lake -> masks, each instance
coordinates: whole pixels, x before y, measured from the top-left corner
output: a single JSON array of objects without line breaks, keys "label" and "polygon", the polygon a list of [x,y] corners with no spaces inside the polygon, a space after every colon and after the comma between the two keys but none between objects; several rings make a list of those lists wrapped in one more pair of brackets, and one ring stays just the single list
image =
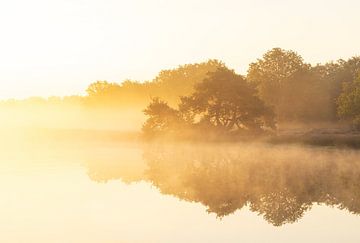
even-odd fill
[{"label": "lake", "polygon": [[327,147],[292,146],[259,144],[144,144],[133,142],[123,142],[67,140],[48,141],[27,139],[27,141],[13,139],[0,142],[3,151],[0,156],[0,189],[2,196],[0,203],[0,242],[360,242],[360,153],[356,150]]}]

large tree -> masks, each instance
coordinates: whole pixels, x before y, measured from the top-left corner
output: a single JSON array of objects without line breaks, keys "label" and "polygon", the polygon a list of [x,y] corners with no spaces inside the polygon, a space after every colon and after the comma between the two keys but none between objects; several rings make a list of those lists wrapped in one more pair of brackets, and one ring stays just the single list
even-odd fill
[{"label": "large tree", "polygon": [[191,130],[191,134],[196,136],[201,135],[224,135],[237,134],[237,132],[246,132],[256,133],[268,129],[275,129],[275,123],[274,115],[271,109],[264,104],[257,96],[256,89],[250,85],[241,75],[237,75],[233,70],[230,70],[225,67],[221,67],[214,72],[208,74],[208,77],[201,82],[195,85],[193,94],[188,96],[181,97],[181,102],[178,110],[169,107],[166,102],[156,99],[151,102],[145,111],[148,118],[143,128],[145,135],[151,136],[172,134],[173,135],[181,135],[185,134],[189,135],[188,131]]},{"label": "large tree", "polygon": [[256,89],[249,85],[245,78],[237,74],[232,70],[222,67],[211,73],[200,83],[195,86],[195,92],[189,96],[182,97],[180,106],[180,110],[186,120],[192,119],[199,124],[207,124],[220,130],[226,131],[243,130],[260,130],[266,128],[275,128],[275,123],[272,110],[268,107],[258,98]]},{"label": "large tree", "polygon": [[[294,90],[289,92],[289,89],[295,88],[296,83],[303,82],[304,78],[303,77],[309,73],[310,66],[304,63],[302,57],[293,51],[289,51],[278,48],[274,48],[263,55],[263,58],[259,59],[255,62],[251,63],[248,71],[247,78],[251,83],[257,87],[261,99],[265,101],[266,104],[273,106],[277,114],[281,118],[287,116],[289,99],[294,94]],[[296,92],[301,92],[301,90],[296,90]]]},{"label": "large tree", "polygon": [[309,68],[309,66],[303,62],[302,57],[295,52],[291,51],[284,50],[279,48],[274,48],[264,54],[262,58],[253,63],[251,63],[249,68],[247,77],[249,80],[257,85],[261,96],[265,101],[273,105],[275,105],[282,100],[280,95],[282,87],[293,77],[298,73],[303,71]]}]

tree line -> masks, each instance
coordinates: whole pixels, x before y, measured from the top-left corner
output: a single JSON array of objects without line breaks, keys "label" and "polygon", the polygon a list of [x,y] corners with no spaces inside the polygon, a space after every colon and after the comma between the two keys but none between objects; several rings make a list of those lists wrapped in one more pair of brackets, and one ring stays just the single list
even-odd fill
[{"label": "tree line", "polygon": [[[87,103],[95,105],[147,105],[152,98],[158,98],[165,102],[171,107],[176,108],[182,101],[182,97],[190,95],[207,85],[214,85],[218,82],[219,89],[226,90],[220,83],[231,86],[235,84],[237,89],[254,89],[253,93],[267,106],[274,110],[277,122],[288,121],[336,121],[342,118],[355,119],[356,107],[356,102],[359,85],[360,57],[356,56],[346,60],[341,59],[323,64],[311,65],[305,62],[301,56],[294,51],[275,48],[266,53],[254,62],[250,64],[246,75],[237,74],[222,62],[218,60],[210,60],[200,63],[182,65],[174,69],[160,71],[158,75],[151,81],[142,82],[127,80],[121,83],[113,83],[105,81],[98,81],[89,85],[85,99]],[[237,76],[237,81],[230,81]],[[236,84],[238,82],[243,83],[243,85]]]},{"label": "tree line", "polygon": [[222,62],[212,61],[217,64],[216,71],[210,70],[200,82],[194,82],[192,94],[179,94],[179,101],[175,110],[167,101],[167,96],[162,96],[163,100],[155,97],[144,111],[148,118],[143,128],[144,133],[150,137],[166,134],[179,135],[184,136],[184,131],[190,131],[203,137],[204,133],[218,136],[219,134],[234,135],[274,131],[277,124],[282,124],[288,122],[309,123],[334,122],[342,120],[348,121],[353,129],[360,129],[360,57],[353,57],[347,60],[341,60],[313,66],[305,62],[297,52],[274,48],[266,53],[255,62],[251,63],[246,76],[240,75],[225,66]]},{"label": "tree line", "polygon": [[174,69],[160,71],[158,75],[152,80],[143,82],[129,80],[119,83],[104,81],[97,81],[89,85],[84,96],[54,97],[47,99],[36,97],[21,101],[11,100],[0,102],[9,105],[52,105],[57,104],[70,106],[75,104],[87,108],[94,108],[120,110],[126,107],[137,111],[145,109],[145,113],[148,118],[143,127],[144,133],[150,136],[157,134],[170,134],[200,131],[212,131],[216,134],[221,133],[271,132],[278,126],[287,122],[312,123],[348,121],[354,129],[360,129],[360,57],[356,56],[345,60],[341,59],[323,64],[311,65],[305,62],[299,54],[293,51],[274,48],[249,65],[246,75],[241,75],[230,69],[222,62],[218,60],[210,60],[199,63],[182,65]]}]

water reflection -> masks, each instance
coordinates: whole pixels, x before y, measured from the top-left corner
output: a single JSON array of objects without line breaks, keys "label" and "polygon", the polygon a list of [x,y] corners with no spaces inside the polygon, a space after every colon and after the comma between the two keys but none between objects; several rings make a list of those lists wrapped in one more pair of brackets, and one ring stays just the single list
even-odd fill
[{"label": "water reflection", "polygon": [[329,149],[269,146],[262,145],[182,146],[147,146],[143,151],[143,165],[133,164],[133,161],[113,160],[87,163],[88,174],[92,180],[100,182],[116,179],[120,179],[129,183],[142,180],[149,182],[158,188],[161,193],[175,196],[183,200],[200,203],[206,206],[209,213],[214,213],[219,217],[224,217],[246,206],[263,217],[267,221],[275,226],[280,226],[287,223],[293,223],[300,219],[314,204],[322,204],[347,210],[352,213],[360,214],[360,155],[357,151]]}]

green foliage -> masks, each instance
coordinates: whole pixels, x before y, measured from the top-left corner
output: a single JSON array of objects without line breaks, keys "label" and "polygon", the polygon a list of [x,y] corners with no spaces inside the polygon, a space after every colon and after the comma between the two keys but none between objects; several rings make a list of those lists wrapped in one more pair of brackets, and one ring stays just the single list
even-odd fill
[{"label": "green foliage", "polygon": [[268,105],[272,105],[276,114],[277,119],[282,122],[286,122],[293,121],[297,122],[328,121],[336,121],[336,106],[335,99],[340,95],[342,83],[351,81],[355,78],[354,74],[360,70],[360,58],[354,57],[346,61],[342,60],[312,67],[308,64],[304,63],[302,57],[293,51],[289,51],[278,48],[275,48],[265,53],[263,57],[250,65],[248,72],[247,79],[258,88],[260,98]]},{"label": "green foliage", "polygon": [[358,130],[360,130],[360,75],[352,82],[350,82],[344,83],[343,87],[343,91],[337,100],[338,110],[337,108],[338,114],[339,116],[344,119],[348,119],[352,121],[354,127]]}]

